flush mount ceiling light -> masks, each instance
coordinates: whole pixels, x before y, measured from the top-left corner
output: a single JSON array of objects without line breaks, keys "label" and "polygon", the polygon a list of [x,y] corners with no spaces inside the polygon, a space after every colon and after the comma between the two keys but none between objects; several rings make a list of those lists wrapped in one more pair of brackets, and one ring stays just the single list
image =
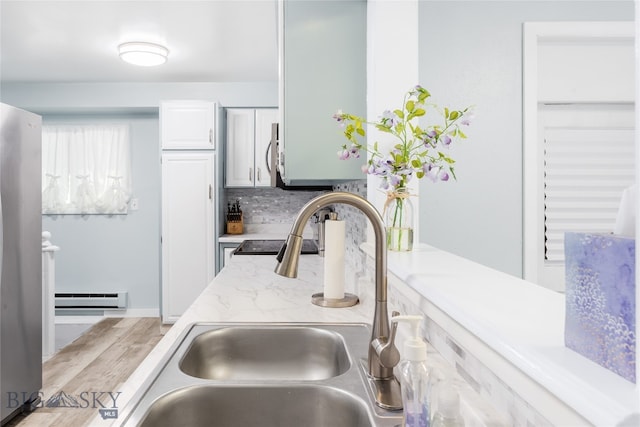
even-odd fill
[{"label": "flush mount ceiling light", "polygon": [[146,42],[128,42],[119,45],[118,49],[120,58],[128,63],[140,66],[155,66],[160,65],[166,62],[169,52],[167,48],[158,44]]}]

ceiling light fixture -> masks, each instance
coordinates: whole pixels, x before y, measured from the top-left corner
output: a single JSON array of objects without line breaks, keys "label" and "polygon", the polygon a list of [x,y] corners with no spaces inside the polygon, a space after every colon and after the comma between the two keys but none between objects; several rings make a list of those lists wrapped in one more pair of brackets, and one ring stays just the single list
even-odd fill
[{"label": "ceiling light fixture", "polygon": [[158,44],[146,42],[128,42],[119,45],[118,49],[120,58],[128,63],[140,66],[155,66],[163,64],[167,61],[169,50],[165,47]]}]

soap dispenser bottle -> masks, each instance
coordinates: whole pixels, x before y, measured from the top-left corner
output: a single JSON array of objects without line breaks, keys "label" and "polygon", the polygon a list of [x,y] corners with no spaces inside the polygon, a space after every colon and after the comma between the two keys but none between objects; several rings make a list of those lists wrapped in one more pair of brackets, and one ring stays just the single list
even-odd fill
[{"label": "soap dispenser bottle", "polygon": [[423,317],[415,315],[406,315],[404,316],[396,316],[391,319],[392,322],[409,322],[412,327],[412,337],[406,340],[403,353],[404,360],[399,364],[400,374],[401,390],[403,402],[403,427],[430,427],[430,406],[429,397],[430,379],[429,370],[426,364],[427,352],[426,343],[420,338],[419,327]]},{"label": "soap dispenser bottle", "polygon": [[465,425],[464,420],[460,413],[460,398],[458,393],[453,388],[451,385],[445,384],[439,392],[437,401],[438,401],[437,409],[434,415],[433,420],[432,427],[464,427]]}]

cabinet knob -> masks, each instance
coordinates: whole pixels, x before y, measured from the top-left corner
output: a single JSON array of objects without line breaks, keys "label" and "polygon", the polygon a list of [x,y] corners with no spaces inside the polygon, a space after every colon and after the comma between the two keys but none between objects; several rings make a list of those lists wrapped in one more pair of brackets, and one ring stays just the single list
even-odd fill
[{"label": "cabinet knob", "polygon": [[212,146],[213,144],[213,129],[210,128],[209,133],[209,141]]},{"label": "cabinet knob", "polygon": [[257,181],[260,182],[261,180],[261,169],[259,166],[257,169]]},{"label": "cabinet knob", "polygon": [[253,182],[253,170],[250,166],[249,168],[249,181],[252,182]]}]

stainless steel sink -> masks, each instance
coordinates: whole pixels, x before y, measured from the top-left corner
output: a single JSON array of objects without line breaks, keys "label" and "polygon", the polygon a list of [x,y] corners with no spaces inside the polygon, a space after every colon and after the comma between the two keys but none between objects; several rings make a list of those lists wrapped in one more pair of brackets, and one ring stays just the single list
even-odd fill
[{"label": "stainless steel sink", "polygon": [[240,426],[278,427],[293,426],[318,427],[322,426],[339,427],[370,427],[374,425],[364,402],[344,391],[332,387],[309,385],[283,386],[209,386],[190,387],[171,392],[155,401],[140,424],[141,427],[164,427],[189,426],[193,427]]},{"label": "stainless steel sink", "polygon": [[321,380],[341,375],[349,369],[350,363],[342,336],[334,332],[313,327],[247,327],[239,326],[209,331],[201,334],[193,340],[179,364],[184,373],[200,378],[219,380],[256,380],[260,381]]},{"label": "stainless steel sink", "polygon": [[371,330],[365,324],[297,324],[293,323],[271,324],[213,324],[199,323],[187,328],[147,380],[117,416],[125,427],[172,426],[259,426],[396,427],[402,423],[402,413],[387,411],[374,404],[374,392],[366,373],[367,359]]}]

